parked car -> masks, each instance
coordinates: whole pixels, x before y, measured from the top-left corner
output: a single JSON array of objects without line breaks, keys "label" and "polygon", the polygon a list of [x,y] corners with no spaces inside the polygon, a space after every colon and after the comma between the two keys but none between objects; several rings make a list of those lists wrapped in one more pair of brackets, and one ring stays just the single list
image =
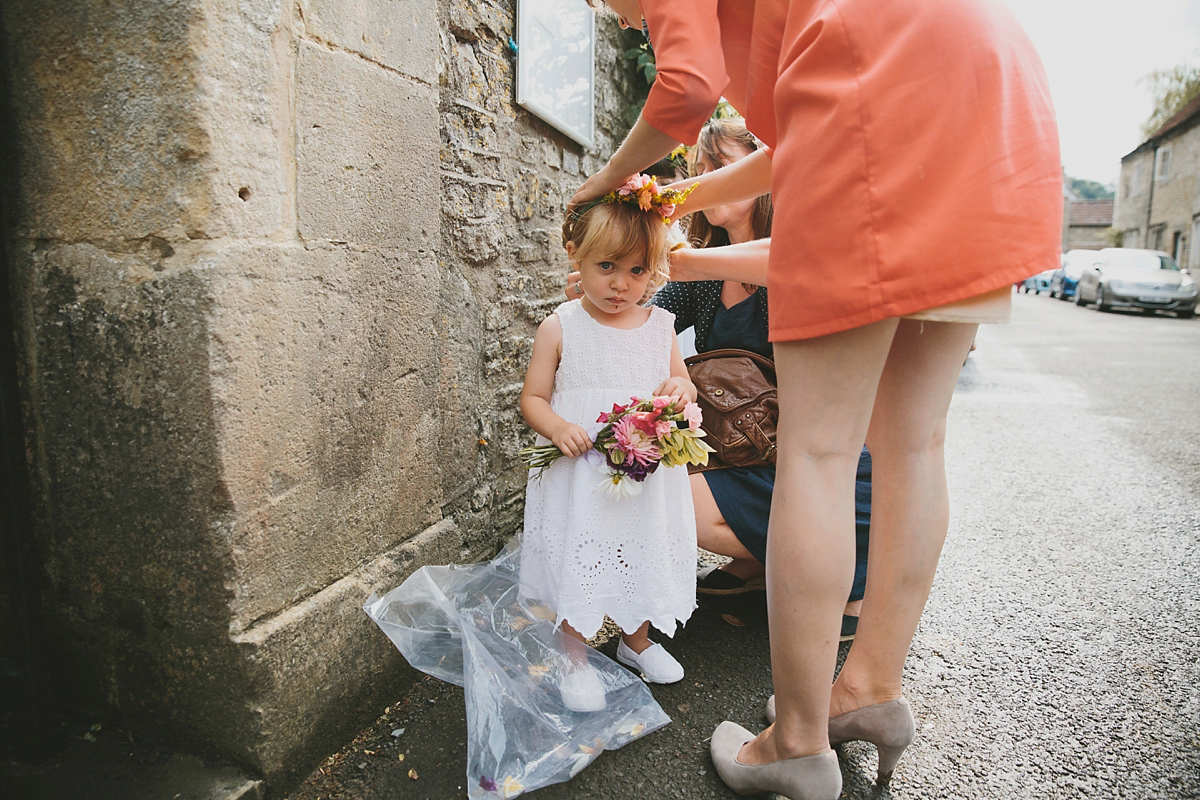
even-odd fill
[{"label": "parked car", "polygon": [[1036,294],[1040,294],[1043,290],[1049,292],[1050,278],[1054,271],[1049,270],[1037,274],[1026,279],[1022,282],[1021,287],[1026,293],[1032,291]]},{"label": "parked car", "polygon": [[1065,301],[1075,297],[1076,285],[1084,269],[1096,261],[1099,255],[1098,250],[1072,249],[1062,255],[1062,266],[1052,272],[1049,290],[1051,296]]},{"label": "parked car", "polygon": [[1180,317],[1189,318],[1194,315],[1200,289],[1186,271],[1182,271],[1171,256],[1164,252],[1129,248],[1108,248],[1099,251],[1097,260],[1083,271],[1078,281],[1075,302],[1081,306],[1093,302],[1100,311],[1108,311],[1114,308],[1136,308],[1148,313],[1155,311],[1173,311]]}]

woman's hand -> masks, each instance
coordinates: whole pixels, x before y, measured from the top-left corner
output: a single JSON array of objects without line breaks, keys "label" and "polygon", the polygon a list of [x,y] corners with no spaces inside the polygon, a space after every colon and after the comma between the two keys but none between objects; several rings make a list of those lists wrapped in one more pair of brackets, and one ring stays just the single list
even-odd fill
[{"label": "woman's hand", "polygon": [[639,116],[625,140],[605,165],[582,184],[568,202],[568,211],[616,189],[632,176],[672,152],[680,143],[651,126]]},{"label": "woman's hand", "polygon": [[569,211],[600,197],[620,187],[633,174],[618,178],[612,177],[608,163],[605,166],[588,178],[577,190],[568,202],[567,207]]},{"label": "woman's hand", "polygon": [[569,457],[575,457],[585,454],[592,446],[592,441],[584,428],[575,424],[563,422],[565,423],[549,437],[552,443],[565,455]]},{"label": "woman's hand", "polygon": [[696,387],[689,379],[678,376],[671,376],[666,380],[655,390],[654,395],[669,397],[678,409],[682,409],[682,403],[688,403],[695,402],[698,393]]},{"label": "woman's hand", "polygon": [[696,260],[690,256],[696,251],[690,247],[685,246],[671,251],[668,256],[669,264],[669,280],[675,282],[705,280],[706,276],[696,271]]},{"label": "woman's hand", "polygon": [[577,299],[583,296],[581,281],[581,273],[577,270],[569,273],[564,291],[568,300],[572,300]]}]

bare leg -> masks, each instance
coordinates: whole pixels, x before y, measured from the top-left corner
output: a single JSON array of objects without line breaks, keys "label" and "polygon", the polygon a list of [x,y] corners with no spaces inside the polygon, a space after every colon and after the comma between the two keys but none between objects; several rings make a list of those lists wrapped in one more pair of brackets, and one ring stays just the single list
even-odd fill
[{"label": "bare leg", "polygon": [[703,474],[690,475],[691,489],[695,512],[698,546],[716,554],[729,557],[734,560],[721,568],[740,578],[747,579],[763,574],[764,568],[740,541],[722,515]]},{"label": "bare leg", "polygon": [[560,626],[563,632],[567,635],[566,652],[572,663],[573,667],[580,667],[587,664],[587,652],[588,648],[585,637],[564,621]]},{"label": "bare leg", "polygon": [[639,654],[651,645],[648,634],[650,624],[647,620],[633,634],[626,634],[622,632],[622,639],[627,647]]},{"label": "bare leg", "polygon": [[947,412],[962,363],[975,335],[978,325],[901,320],[878,389],[867,438],[873,461],[871,537],[866,590],[856,639],[832,692],[830,717],[900,696],[903,664],[930,590],[948,526],[949,509],[944,462],[944,442]]},{"label": "bare leg", "polygon": [[768,541],[767,578],[772,667],[776,694],[777,723],[744,747],[738,757],[742,763],[757,764],[827,751],[830,689],[834,672],[842,612],[852,583],[855,552],[854,491],[856,470],[878,384],[898,321],[891,319],[832,335],[775,345],[780,405],[777,474]]}]

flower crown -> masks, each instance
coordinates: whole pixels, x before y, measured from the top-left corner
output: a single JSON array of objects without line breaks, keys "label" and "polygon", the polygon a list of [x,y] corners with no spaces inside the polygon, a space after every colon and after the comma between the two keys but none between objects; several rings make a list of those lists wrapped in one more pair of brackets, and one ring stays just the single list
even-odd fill
[{"label": "flower crown", "polygon": [[670,225],[670,218],[677,206],[683,202],[697,185],[693,184],[685,189],[664,188],[659,186],[654,177],[643,174],[637,174],[630,178],[618,189],[589,202],[578,209],[572,216],[577,219],[598,205],[608,203],[624,203],[635,204],[643,211],[655,211],[660,215],[664,224]]},{"label": "flower crown", "polygon": [[688,157],[691,149],[686,145],[681,144],[672,151],[667,157],[667,161],[679,170],[688,171]]}]

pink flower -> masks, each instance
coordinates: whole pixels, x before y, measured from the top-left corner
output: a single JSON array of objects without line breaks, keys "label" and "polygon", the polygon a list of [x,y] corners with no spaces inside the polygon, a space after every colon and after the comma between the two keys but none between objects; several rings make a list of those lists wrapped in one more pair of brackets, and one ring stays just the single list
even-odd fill
[{"label": "pink flower", "polygon": [[653,408],[658,412],[672,404],[671,398],[667,396],[657,396],[652,399]]},{"label": "pink flower", "polygon": [[657,436],[657,422],[660,416],[659,412],[648,412],[636,412],[632,413],[627,417],[637,429],[650,436]]},{"label": "pink flower", "polygon": [[669,202],[662,202],[658,207],[658,213],[665,218],[670,217],[674,212],[676,208],[676,204]]},{"label": "pink flower", "polygon": [[682,412],[683,418],[687,421],[689,429],[693,431],[697,430],[700,426],[702,422],[702,415],[700,407],[695,402],[689,402],[684,407]]},{"label": "pink flower", "polygon": [[636,174],[628,179],[618,190],[618,194],[625,196],[629,196],[635,194],[644,187],[654,182],[650,176],[642,174]]},{"label": "pink flower", "polygon": [[660,459],[661,454],[653,434],[647,432],[638,425],[634,417],[639,415],[629,415],[616,422],[613,426],[613,433],[618,446],[627,456],[632,458],[641,464],[647,465]]}]

